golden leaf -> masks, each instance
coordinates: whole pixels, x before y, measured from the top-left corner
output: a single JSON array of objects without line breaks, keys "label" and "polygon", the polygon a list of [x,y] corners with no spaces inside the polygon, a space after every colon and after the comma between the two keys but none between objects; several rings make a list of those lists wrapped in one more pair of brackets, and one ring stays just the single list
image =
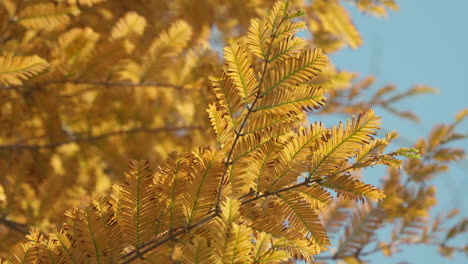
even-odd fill
[{"label": "golden leaf", "polygon": [[22,80],[26,80],[44,71],[49,65],[45,60],[36,55],[32,56],[12,56],[0,57],[0,83],[7,85],[18,85],[22,83]]}]

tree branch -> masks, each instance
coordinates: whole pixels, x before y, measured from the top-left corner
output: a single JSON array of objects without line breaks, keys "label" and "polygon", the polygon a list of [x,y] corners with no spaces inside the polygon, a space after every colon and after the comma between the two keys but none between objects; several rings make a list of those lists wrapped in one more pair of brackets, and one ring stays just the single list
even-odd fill
[{"label": "tree branch", "polygon": [[220,206],[222,191],[222,187],[226,177],[228,169],[231,164],[231,159],[235,148],[238,141],[244,134],[242,133],[245,126],[249,117],[254,110],[255,105],[261,97],[261,88],[263,84],[265,78],[266,72],[269,62],[269,58],[273,44],[274,40],[276,37],[277,30],[280,26],[285,20],[287,16],[283,16],[276,29],[271,34],[271,41],[267,53],[264,66],[262,72],[260,81],[259,81],[257,93],[254,100],[251,105],[247,109],[248,111],[241,124],[238,131],[236,131],[234,140],[227,157],[225,163],[224,170],[221,178],[217,196],[216,200],[215,213],[219,215],[220,213]]},{"label": "tree branch", "polygon": [[331,256],[318,256],[313,258],[316,260],[333,260],[342,259],[350,257],[355,257],[359,259],[360,256],[367,256],[377,252],[381,250],[381,248],[379,247],[377,247],[372,250],[365,252],[357,254],[341,256],[337,256],[336,254]]},{"label": "tree branch", "polygon": [[[30,150],[45,149],[51,149],[59,147],[59,146],[71,143],[92,142],[105,139],[114,136],[126,134],[141,133],[156,133],[170,131],[185,130],[192,130],[201,129],[201,126],[187,126],[185,127],[163,127],[151,128],[139,127],[131,129],[121,130],[114,131],[93,136],[74,136],[70,139],[54,143],[49,143],[37,145],[16,143],[8,145],[0,145],[0,149],[26,149]],[[22,140],[21,142],[26,140]]]},{"label": "tree branch", "polygon": [[166,233],[166,237],[160,240],[152,240],[145,243],[139,248],[122,256],[121,259],[125,259],[119,264],[128,264],[137,259],[141,257],[145,254],[163,244],[167,242],[175,239],[176,237],[189,232],[195,228],[209,221],[217,216],[215,212],[196,223],[185,227],[179,227],[172,230]]},{"label": "tree branch", "polygon": [[53,81],[27,84],[13,85],[8,85],[0,86],[0,90],[5,90],[14,89],[16,90],[20,88],[27,87],[31,87],[48,85],[57,84],[79,84],[99,86],[112,87],[112,86],[117,87],[151,87],[166,88],[180,90],[200,91],[202,89],[187,89],[182,86],[167,83],[149,82],[141,83],[119,82],[115,82],[102,80],[61,80],[57,81]]},{"label": "tree branch", "polygon": [[27,235],[29,232],[29,228],[27,225],[23,224],[10,220],[7,219],[7,215],[2,215],[0,218],[0,224],[2,224],[6,226],[6,227],[19,233],[23,235]]},{"label": "tree branch", "polygon": [[274,195],[293,189],[310,184],[321,181],[322,180],[318,180],[308,181],[306,179],[306,181],[293,185],[287,187],[271,192],[267,192],[261,195],[256,196],[247,200],[242,202],[241,205],[245,205],[246,204],[254,201],[259,199]]},{"label": "tree branch", "polygon": [[[271,192],[266,192],[261,195],[258,195],[247,200],[242,202],[241,204],[243,205],[259,199],[267,197],[272,195],[276,195],[282,192],[283,192],[303,186],[308,185],[310,185],[315,183],[319,183],[323,180],[321,179],[317,179],[307,178],[306,180],[300,183],[279,189],[275,191]],[[354,168],[354,164],[341,170],[327,177],[333,177],[337,175],[345,172]],[[244,195],[239,198],[241,199],[248,196],[248,194]]]}]

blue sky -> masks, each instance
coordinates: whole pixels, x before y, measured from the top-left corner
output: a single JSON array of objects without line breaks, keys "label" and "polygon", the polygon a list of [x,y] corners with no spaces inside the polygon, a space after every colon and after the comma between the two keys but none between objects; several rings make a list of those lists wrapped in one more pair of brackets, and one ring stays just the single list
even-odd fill
[{"label": "blue sky", "polygon": [[[417,124],[397,118],[381,109],[375,110],[383,119],[383,126],[387,129],[397,129],[404,139],[413,142],[420,137],[428,134],[435,123],[450,122],[458,111],[468,107],[468,20],[468,0],[447,0],[443,1],[429,0],[399,0],[400,12],[390,12],[389,17],[377,19],[357,12],[354,8],[350,8],[355,23],[362,35],[365,44],[356,50],[346,49],[331,56],[332,61],[340,68],[360,73],[362,77],[370,74],[376,76],[378,80],[376,88],[389,83],[395,84],[399,89],[404,90],[415,84],[425,84],[439,89],[440,93],[436,95],[425,95],[405,101],[398,106],[404,109],[411,109],[421,118],[421,122]],[[440,202],[435,212],[454,207],[459,207],[463,216],[468,217],[468,193],[465,188],[468,184],[468,161],[462,161],[451,167],[450,171],[442,175],[435,181]],[[430,263],[467,263],[467,258],[460,254],[449,260],[439,257],[434,247],[419,246],[415,248],[409,248],[402,253],[391,259],[381,257],[371,258],[371,263],[398,263],[404,261],[415,264]],[[459,126],[459,132],[468,133],[468,120]],[[371,177],[381,177],[382,170],[369,171]],[[468,140],[456,144],[468,151]],[[466,236],[459,241],[468,241]]]}]

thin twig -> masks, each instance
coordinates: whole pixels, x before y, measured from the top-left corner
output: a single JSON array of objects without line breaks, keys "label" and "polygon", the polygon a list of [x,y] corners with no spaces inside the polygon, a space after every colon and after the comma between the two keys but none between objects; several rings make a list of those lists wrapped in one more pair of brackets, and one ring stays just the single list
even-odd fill
[{"label": "thin twig", "polygon": [[310,184],[314,183],[312,182],[317,182],[320,180],[317,180],[313,181],[306,181],[293,185],[287,187],[271,192],[267,192],[242,202],[241,205],[244,205],[253,201],[270,196],[279,194],[279,193],[287,191],[293,189]]},{"label": "thin twig", "polygon": [[[276,195],[283,192],[303,186],[307,186],[315,183],[319,183],[323,181],[322,179],[316,179],[308,178],[304,181],[297,184],[282,188],[272,192],[266,192],[260,195],[258,195],[242,202],[241,205],[243,205],[252,202],[256,200],[274,195]],[[337,175],[347,171],[354,168],[354,165],[353,165],[339,171],[327,177],[333,177]],[[248,196],[246,195],[240,197],[240,200],[241,199]]]},{"label": "thin twig", "polygon": [[2,224],[9,228],[10,229],[15,231],[23,235],[27,235],[28,233],[29,228],[27,225],[23,224],[10,220],[8,220],[6,215],[5,215],[0,218],[0,224]]},{"label": "thin twig", "polygon": [[93,136],[75,136],[67,140],[62,141],[53,143],[49,143],[40,145],[25,144],[19,143],[7,145],[0,145],[0,149],[27,149],[31,150],[44,149],[51,149],[56,148],[62,145],[72,143],[91,142],[105,139],[114,136],[126,134],[139,133],[155,133],[169,131],[174,131],[187,129],[188,130],[192,130],[201,129],[201,126],[188,126],[184,127],[164,127],[150,128],[140,127],[131,129],[114,131]]},{"label": "thin twig", "polygon": [[377,246],[377,247],[369,251],[361,253],[362,252],[358,252],[358,254],[356,254],[340,256],[336,254],[335,254],[331,256],[319,256],[313,258],[316,260],[330,260],[343,259],[349,257],[354,257],[358,258],[361,256],[367,256],[382,250],[381,248]]},{"label": "thin twig", "polygon": [[269,62],[269,58],[273,44],[274,40],[276,37],[277,30],[287,17],[283,16],[279,24],[275,30],[275,32],[272,32],[270,45],[267,52],[264,66],[262,71],[261,78],[259,82],[256,96],[250,107],[247,107],[248,111],[241,124],[238,131],[236,131],[236,135],[225,162],[224,170],[221,178],[217,196],[216,201],[215,213],[219,215],[220,213],[220,205],[222,192],[222,188],[227,174],[228,169],[231,164],[231,159],[235,148],[238,141],[243,134],[242,133],[245,126],[249,117],[253,111],[256,104],[261,97],[261,88],[263,84],[265,78],[266,72]]},{"label": "thin twig", "polygon": [[181,90],[199,91],[201,89],[188,89],[182,86],[167,83],[151,82],[138,83],[122,82],[116,82],[100,80],[56,80],[58,81],[53,81],[33,83],[28,84],[12,85],[8,85],[0,86],[0,90],[6,90],[13,89],[17,90],[19,88],[30,87],[34,87],[47,85],[60,84],[78,84],[99,86],[112,87],[152,87],[167,88]]},{"label": "thin twig", "polygon": [[[172,235],[165,238],[156,242],[152,241],[147,242],[141,246],[139,251],[133,251],[121,257],[124,259],[134,254],[136,254],[120,264],[127,264],[134,260],[164,243],[199,226],[218,216],[216,212],[196,223],[186,228],[182,229],[181,227],[175,228],[168,233]],[[303,186],[321,182],[321,179],[307,179],[306,181],[290,186],[277,190],[273,192],[265,193],[242,202],[241,205],[244,205],[253,201],[270,196],[274,195],[297,188]],[[331,175],[334,176],[354,168],[354,166],[350,166]],[[332,257],[321,257],[324,259],[332,259]],[[363,255],[370,254],[370,252],[360,254]],[[151,245],[150,247],[146,248],[147,246]],[[144,248],[144,250],[140,249]]]},{"label": "thin twig", "polygon": [[129,258],[119,264],[126,264],[130,263],[135,260],[157,247],[167,242],[172,240],[178,236],[189,232],[193,229],[207,222],[217,216],[213,213],[198,222],[186,227],[179,227],[174,229],[179,231],[174,232],[168,232],[166,237],[163,239],[155,241],[152,240],[144,244],[138,249],[133,251],[126,254],[121,257],[122,259]]}]

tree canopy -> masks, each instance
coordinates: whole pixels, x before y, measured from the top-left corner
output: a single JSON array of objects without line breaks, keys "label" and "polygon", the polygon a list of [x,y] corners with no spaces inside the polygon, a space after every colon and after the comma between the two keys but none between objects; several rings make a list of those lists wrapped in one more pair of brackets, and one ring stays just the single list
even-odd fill
[{"label": "tree canopy", "polygon": [[[370,93],[375,77],[362,77],[334,66],[327,56],[345,47],[358,48],[363,42],[342,1],[197,0],[125,1],[99,0],[5,0],[0,3],[0,125],[0,255],[2,263],[288,263],[300,260],[310,263],[330,262],[363,263],[379,252],[390,256],[407,245],[429,244],[448,257],[455,252],[468,252],[468,247],[455,239],[467,230],[468,221],[454,208],[436,217],[430,213],[437,201],[433,179],[449,169],[450,163],[464,158],[465,152],[449,143],[468,137],[456,127],[468,116],[468,109],[461,110],[450,123],[435,125],[432,132],[411,146],[396,148],[392,142],[399,136],[395,130],[379,135],[382,121],[373,108],[384,109],[402,118],[417,120],[415,113],[393,106],[403,98],[434,92],[433,88],[419,85],[401,93],[391,84]],[[399,8],[393,0],[351,0],[361,12],[379,17]],[[388,169],[379,187],[363,182],[362,175],[366,168],[385,165]],[[338,114],[350,115],[330,128],[320,122],[321,118]],[[376,235],[389,226],[392,230],[388,236]]]}]

